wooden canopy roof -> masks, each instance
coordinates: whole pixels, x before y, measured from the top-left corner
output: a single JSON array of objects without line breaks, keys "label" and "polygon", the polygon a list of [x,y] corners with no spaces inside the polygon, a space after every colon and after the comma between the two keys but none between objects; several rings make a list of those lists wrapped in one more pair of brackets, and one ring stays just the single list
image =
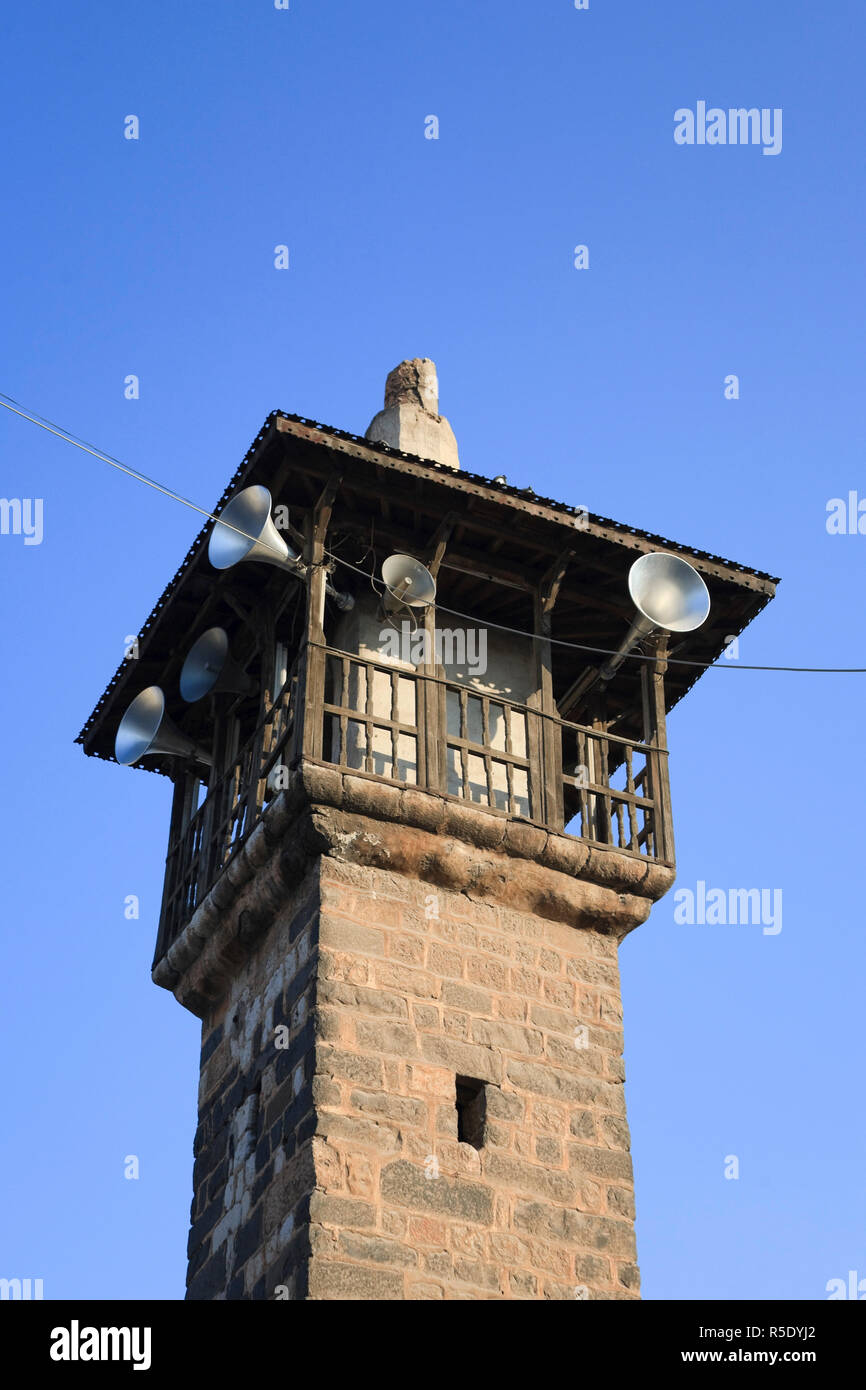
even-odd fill
[{"label": "wooden canopy roof", "polygon": [[[617,649],[633,616],[627,588],[628,568],[639,554],[659,550],[682,555],[702,574],[713,602],[706,625],[681,639],[673,638],[666,684],[668,709],[677,702],[702,674],[701,668],[677,662],[711,663],[720,656],[730,636],[739,634],[773,596],[777,580],[765,573],[514,487],[418,458],[301,417],[272,412],[213,511],[216,516],[239,489],[257,483],[270,488],[275,505],[286,505],[297,529],[331,477],[342,473],[325,545],[335,564],[334,581],[341,589],[356,590],[368,581],[357,570],[378,574],[382,559],[396,549],[428,559],[437,538],[448,537],[438,575],[439,626],[448,626],[446,609],[472,616],[479,626],[495,624],[532,633],[534,618],[533,594],[557,562],[564,569],[551,621],[554,693],[559,699],[586,668],[605,659],[582,648]],[[122,661],[76,740],[88,755],[112,760],[116,727],[128,703],[147,685],[159,684],[166,690],[170,713],[193,738],[205,713],[172,697],[180,667],[192,641],[208,626],[238,621],[237,615],[273,601],[298,580],[270,566],[242,564],[222,573],[214,570],[206,557],[211,522],[206,523],[139,633],[139,659]],[[621,733],[640,732],[639,662],[628,660],[609,688],[609,707]],[[168,774],[171,761],[154,756],[137,765]]]}]

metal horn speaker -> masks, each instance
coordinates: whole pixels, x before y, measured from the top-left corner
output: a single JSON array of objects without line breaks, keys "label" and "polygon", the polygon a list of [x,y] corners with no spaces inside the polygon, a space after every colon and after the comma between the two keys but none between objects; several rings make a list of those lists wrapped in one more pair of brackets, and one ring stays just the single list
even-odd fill
[{"label": "metal horn speaker", "polygon": [[207,765],[213,764],[210,755],[180,731],[165,713],[165,692],[158,686],[150,686],[141,692],[128,707],[118,727],[115,743],[115,757],[120,764],[130,766],[146,755],[162,754],[196,760]]},{"label": "metal horn speaker", "polygon": [[383,562],[381,573],[387,592],[384,602],[385,610],[393,612],[402,605],[413,607],[427,607],[434,601],[436,593],[436,582],[429,570],[417,558],[399,553],[390,556]]},{"label": "metal horn speaker", "polygon": [[213,528],[208,545],[208,558],[216,569],[227,569],[244,560],[265,562],[297,574],[300,562],[299,554],[289,546],[279,533],[271,518],[272,500],[269,490],[261,485],[253,485],[241,491],[229,501]]},{"label": "metal horn speaker", "polygon": [[255,684],[230,654],[228,635],[223,628],[217,626],[209,629],[200,636],[190,650],[184,662],[180,676],[180,694],[187,703],[196,702],[211,693],[229,692],[240,694],[251,694]]},{"label": "metal horn speaker", "polygon": [[682,557],[653,551],[638,558],[631,566],[628,579],[629,592],[637,613],[625,638],[615,654],[601,667],[600,678],[606,682],[610,680],[629,652],[639,641],[660,630],[676,633],[692,632],[704,623],[710,611],[710,598],[706,585],[698,572]]}]

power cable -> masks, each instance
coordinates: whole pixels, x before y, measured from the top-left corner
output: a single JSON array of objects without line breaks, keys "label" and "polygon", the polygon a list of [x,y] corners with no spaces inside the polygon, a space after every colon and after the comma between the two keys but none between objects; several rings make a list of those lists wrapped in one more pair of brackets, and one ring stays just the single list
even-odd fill
[{"label": "power cable", "polygon": [[[142,473],[130,467],[50,421],[28,410],[13,398],[0,393],[0,404],[8,410],[183,505],[209,520],[224,526],[253,543],[258,539]],[[668,664],[708,670],[733,669],[772,672],[815,674],[866,674],[866,668],[783,666],[750,664],[735,662],[724,665],[718,662],[702,662],[668,656],[666,660]],[[618,650],[602,648],[551,637],[545,637],[490,620],[481,622],[474,615],[466,614],[437,603],[435,609],[481,627],[492,628],[533,641],[542,640],[557,646],[603,656],[619,655]],[[334,561],[367,579],[376,592],[380,592],[373,574],[360,568],[326,548],[325,553]],[[624,659],[655,663],[655,656],[631,651]]]}]

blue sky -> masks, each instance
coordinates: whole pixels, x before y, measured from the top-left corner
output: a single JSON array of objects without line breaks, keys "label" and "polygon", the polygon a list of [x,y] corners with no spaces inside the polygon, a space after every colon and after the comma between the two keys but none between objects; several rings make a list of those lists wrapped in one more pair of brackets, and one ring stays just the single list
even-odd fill
[{"label": "blue sky", "polygon": [[[783,576],[778,597],[740,640],[740,662],[865,666],[861,616],[866,535],[827,535],[826,502],[866,486],[864,474],[863,5],[772,0],[690,4],[554,0],[351,4],[348,0],[232,3],[65,4],[6,6],[0,98],[4,153],[0,389],[208,507],[213,505],[269,410],[279,407],[362,433],[380,405],[386,372],[405,356],[432,356],[465,466]],[[168,822],[169,782],[86,759],[72,740],[200,525],[194,514],[0,411],[0,495],[45,499],[43,544],[0,535],[3,880],[2,884],[4,1103],[0,1275],[44,1278],[46,1297],[182,1297],[197,1087],[198,1022],[149,981]],[[782,889],[783,929],[677,925],[671,893],[622,947],[628,1085],[645,1298],[824,1298],[827,1280],[866,1273],[863,1104],[862,762],[864,677],[748,673],[734,663],[705,677],[669,720],[680,885]],[[783,109],[783,151],[674,144],[674,111],[697,104]],[[140,1181],[123,1179],[124,1155],[140,1156]],[[274,270],[274,246],[290,246],[290,270]],[[140,896],[141,920],[124,920],[126,895]],[[140,140],[122,138],[126,115],[140,117]],[[574,270],[574,245],[589,246],[590,268]],[[123,398],[128,374],[140,377],[140,399]],[[727,375],[739,376],[740,399],[724,399]],[[723,1177],[727,1155],[739,1157],[739,1179]],[[429,114],[439,117],[439,140],[424,139]]]}]

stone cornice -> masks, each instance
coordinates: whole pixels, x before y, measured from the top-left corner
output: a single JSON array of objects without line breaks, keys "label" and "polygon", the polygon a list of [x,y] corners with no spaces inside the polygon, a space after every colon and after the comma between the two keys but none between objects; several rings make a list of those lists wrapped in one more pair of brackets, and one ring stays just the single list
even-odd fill
[{"label": "stone cornice", "polygon": [[305,761],[265,810],[258,825],[208,893],[174,944],[152,970],[154,982],[173,991],[182,1004],[201,1017],[218,1001],[241,956],[246,955],[318,857],[327,856],[412,877],[472,899],[621,937],[648,918],[652,903],[668,891],[676,876],[673,868],[593,846],[580,840],[425,791],[402,787]]}]

